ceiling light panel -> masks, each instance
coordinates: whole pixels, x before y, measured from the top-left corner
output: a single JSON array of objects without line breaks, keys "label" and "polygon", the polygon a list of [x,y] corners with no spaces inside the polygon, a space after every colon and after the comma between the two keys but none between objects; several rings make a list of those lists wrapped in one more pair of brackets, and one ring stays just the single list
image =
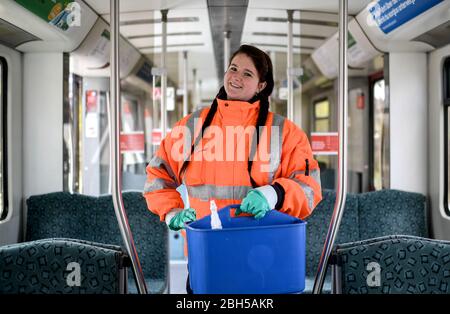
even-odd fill
[{"label": "ceiling light panel", "polygon": [[[273,0],[249,0],[248,8],[251,9],[257,8],[272,9],[286,10],[289,9],[293,10],[314,11],[323,12],[338,13],[339,1],[335,0],[298,0],[294,1],[290,0],[278,0],[274,2]],[[365,8],[372,0],[352,0],[348,2],[348,8],[349,14],[355,15]]]},{"label": "ceiling light panel", "polygon": [[[130,1],[120,1],[120,12],[131,12],[154,11],[158,11],[162,9],[202,9],[206,8],[205,0],[188,0],[190,1],[182,0],[132,0]],[[87,4],[93,8],[98,14],[103,15],[109,15],[110,11],[110,0],[84,0]]]}]

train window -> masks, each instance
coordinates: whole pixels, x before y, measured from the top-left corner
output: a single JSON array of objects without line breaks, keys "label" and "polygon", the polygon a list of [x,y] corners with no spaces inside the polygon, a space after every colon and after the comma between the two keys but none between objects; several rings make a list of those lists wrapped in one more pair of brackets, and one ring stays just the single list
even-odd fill
[{"label": "train window", "polygon": [[64,138],[63,161],[63,185],[64,191],[76,192],[80,192],[80,177],[81,179],[80,163],[81,143],[79,139],[80,138],[81,128],[80,117],[83,98],[81,94],[82,88],[82,77],[70,72],[67,82],[67,92],[69,96],[65,102],[63,108]]},{"label": "train window", "polygon": [[387,183],[382,180],[387,176],[384,175],[385,169],[385,164],[384,157],[386,153],[384,145],[384,140],[386,137],[386,120],[385,85],[385,79],[379,79],[373,83],[372,87],[373,117],[373,154],[372,158],[373,162],[373,186],[375,190],[381,190]]},{"label": "train window", "polygon": [[329,131],[329,124],[330,108],[329,100],[327,99],[321,99],[323,100],[316,101],[314,104],[314,130],[317,132],[325,132]]},{"label": "train window", "polygon": [[449,203],[450,197],[450,183],[449,166],[450,162],[449,145],[450,137],[449,120],[450,94],[450,57],[445,60],[444,64],[443,91],[444,101],[443,99],[444,107],[444,151],[445,157],[447,161],[444,165],[446,178],[445,182],[447,193],[444,194],[444,207],[448,216],[450,216],[450,207]]},{"label": "train window", "polygon": [[8,214],[7,199],[7,163],[6,159],[7,153],[6,146],[7,140],[7,136],[6,132],[7,128],[6,110],[7,106],[7,64],[5,59],[0,57],[0,220],[4,220]]},{"label": "train window", "polygon": [[[323,98],[313,102],[313,132],[330,132],[330,104],[328,98]],[[321,169],[323,175],[327,172],[325,170],[332,167],[332,157],[327,155],[317,155],[316,159],[319,163]],[[334,188],[334,180],[331,180],[333,185],[324,185],[328,188]],[[325,183],[328,180],[324,180]]]}]

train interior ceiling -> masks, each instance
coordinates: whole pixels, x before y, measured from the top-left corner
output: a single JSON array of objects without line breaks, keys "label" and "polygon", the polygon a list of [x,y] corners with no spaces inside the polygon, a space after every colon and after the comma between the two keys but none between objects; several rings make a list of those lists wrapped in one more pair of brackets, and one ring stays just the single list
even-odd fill
[{"label": "train interior ceiling", "polygon": [[[229,55],[243,43],[254,45],[267,52],[273,62],[275,86],[270,102],[270,111],[287,116],[289,98],[293,92],[293,113],[290,118],[306,132],[321,168],[322,189],[336,190],[338,162],[337,152],[332,148],[321,150],[321,138],[335,139],[338,128],[338,21],[339,1],[199,0],[121,1],[120,5],[120,55],[122,178],[123,190],[142,191],[146,179],[145,168],[158,148],[163,135],[161,113],[161,76],[167,73],[167,131],[186,114],[210,105],[221,86]],[[0,246],[26,240],[27,210],[26,202],[31,196],[60,191],[95,196],[111,194],[109,138],[110,42],[110,0],[53,1],[61,6],[44,12],[52,1],[33,4],[23,0],[3,0],[0,4],[0,63],[2,126],[0,210]],[[350,0],[348,4],[348,192],[356,194],[389,189],[419,193],[427,197],[428,226],[431,238],[450,240],[448,165],[449,161],[447,110],[450,76],[446,59],[450,54],[450,0],[433,0],[414,16],[385,29],[372,18],[377,3],[396,5],[388,1]],[[172,230],[169,235],[171,263],[184,265],[183,238]],[[75,23],[56,19],[69,3],[75,11]],[[292,45],[290,50],[289,33],[292,26]]]}]

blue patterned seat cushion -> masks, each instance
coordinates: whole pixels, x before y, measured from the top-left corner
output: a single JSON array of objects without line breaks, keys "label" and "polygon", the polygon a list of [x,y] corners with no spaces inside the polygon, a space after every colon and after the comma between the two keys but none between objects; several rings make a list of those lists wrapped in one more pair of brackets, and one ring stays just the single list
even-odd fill
[{"label": "blue patterned seat cushion", "polygon": [[[8,245],[0,247],[0,294],[16,294],[21,293],[32,294],[51,293],[77,294],[84,293],[92,294],[101,293],[118,293],[123,292],[120,286],[124,279],[123,268],[123,258],[128,258],[119,246],[114,246],[71,239],[58,239],[54,238]],[[68,265],[73,262],[78,263],[80,279],[78,283],[72,284],[68,278],[73,269]]]},{"label": "blue patterned seat cushion", "polygon": [[[434,240],[415,236],[399,235],[393,235],[339,245],[335,249],[336,260],[341,269],[342,293],[355,294],[353,293],[372,294],[422,293],[450,293],[450,241]],[[379,282],[372,283],[370,279],[374,274],[374,269],[366,266],[373,261],[379,265]],[[372,274],[368,281],[369,272]]]},{"label": "blue patterned seat cushion", "polygon": [[[77,238],[96,242],[113,244],[123,246],[123,243],[116,218],[111,195],[96,197],[65,192],[56,192],[31,197],[26,201],[28,206],[26,241],[56,237]],[[155,215],[148,210],[145,200],[140,192],[130,192],[123,192],[123,200],[129,222],[144,275],[152,280],[161,280],[167,283],[168,263],[168,230],[166,225]]]}]

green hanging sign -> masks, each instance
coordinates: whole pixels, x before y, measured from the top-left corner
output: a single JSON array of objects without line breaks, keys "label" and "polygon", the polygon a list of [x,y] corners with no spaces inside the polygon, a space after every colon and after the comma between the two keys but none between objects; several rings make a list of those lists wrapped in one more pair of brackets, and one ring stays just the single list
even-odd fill
[{"label": "green hanging sign", "polygon": [[73,0],[16,0],[14,1],[50,24],[55,26],[60,29],[65,31],[74,26],[80,26],[80,5]]},{"label": "green hanging sign", "polygon": [[350,32],[348,32],[348,48],[349,48],[353,47],[356,43],[356,41]]}]

